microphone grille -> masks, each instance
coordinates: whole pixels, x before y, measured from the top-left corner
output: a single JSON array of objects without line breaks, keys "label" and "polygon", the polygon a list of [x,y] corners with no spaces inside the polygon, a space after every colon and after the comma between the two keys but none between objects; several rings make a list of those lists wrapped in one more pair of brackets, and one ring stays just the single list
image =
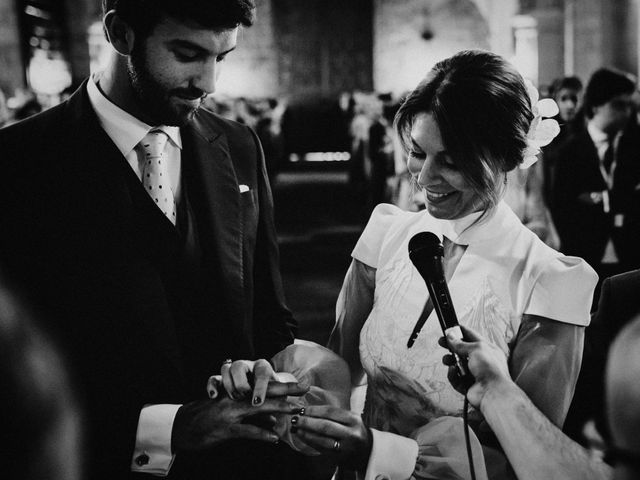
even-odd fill
[{"label": "microphone grille", "polygon": [[419,232],[411,238],[408,245],[408,249],[410,256],[417,251],[421,251],[421,253],[431,256],[442,256],[444,252],[443,246],[437,235],[431,232]]}]

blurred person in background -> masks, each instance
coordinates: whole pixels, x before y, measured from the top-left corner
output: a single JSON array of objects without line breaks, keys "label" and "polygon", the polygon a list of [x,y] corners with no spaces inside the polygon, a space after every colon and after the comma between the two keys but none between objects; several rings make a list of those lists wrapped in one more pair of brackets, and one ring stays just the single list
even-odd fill
[{"label": "blurred person in background", "polygon": [[393,115],[390,116],[385,107],[390,100],[390,96],[381,94],[373,98],[370,111],[370,124],[368,134],[368,162],[370,166],[367,184],[369,211],[372,211],[375,206],[389,200],[387,185],[387,179],[392,169],[393,155],[393,144],[391,138],[394,133],[392,129]]},{"label": "blurred person in background", "polygon": [[595,429],[595,434],[609,441],[611,437],[606,420],[605,383],[605,370],[606,360],[613,340],[624,327],[640,314],[640,269],[604,278],[597,309],[592,316],[592,321],[586,332],[583,359],[574,397],[563,429],[571,438],[586,446],[590,440],[588,435],[589,431],[584,428],[593,425]]},{"label": "blurred person in background", "polygon": [[371,104],[374,102],[372,94],[357,91],[353,95],[353,113],[350,124],[349,129],[351,141],[350,143],[349,182],[352,193],[366,205],[366,186],[368,175],[368,165],[369,167],[368,154],[369,130],[371,123]]},{"label": "blurred person in background", "polygon": [[8,124],[10,120],[10,112],[7,103],[7,98],[1,88],[0,90],[0,128]]},{"label": "blurred person in background", "polygon": [[37,99],[34,97],[27,100],[21,105],[15,109],[13,116],[13,122],[17,122],[28,118],[40,112],[44,109]]},{"label": "blurred person in background", "polygon": [[233,120],[246,125],[254,129],[257,121],[255,108],[253,106],[245,97],[239,97],[232,100],[232,104]]},{"label": "blurred person in background", "polygon": [[19,88],[11,98],[7,99],[6,104],[8,110],[8,114],[5,120],[4,126],[7,126],[30,117],[42,111],[43,107],[39,101],[35,93],[29,89]]},{"label": "blurred person in background", "polygon": [[558,105],[559,111],[555,118],[560,126],[560,132],[553,141],[542,149],[542,159],[541,157],[544,201],[547,207],[551,209],[551,193],[554,180],[558,149],[566,140],[569,136],[585,128],[585,121],[582,106],[583,83],[578,76],[566,76],[554,80],[550,89],[550,95]]},{"label": "blurred person in background", "polygon": [[611,435],[609,443],[608,456],[610,461],[615,465],[614,480],[634,480],[640,478],[640,437],[638,433],[640,425],[640,319],[637,315],[634,321],[624,327],[614,341],[608,356],[605,377],[606,417]]},{"label": "blurred person in background", "polygon": [[[544,142],[540,142],[534,153],[535,157],[530,157],[534,163],[527,162],[516,169],[509,171],[506,178],[506,189],[504,200],[527,228],[534,232],[540,239],[552,248],[557,249],[559,244],[553,228],[550,216],[545,204],[543,194],[543,168],[540,162],[541,155],[540,149],[553,141],[559,127],[554,118],[555,129]],[[553,100],[545,99],[540,100],[538,91],[528,79],[526,82],[532,105],[536,105],[536,110],[543,110],[538,113],[543,117],[555,117],[558,112],[558,106]]]},{"label": "blurred person in background", "polygon": [[0,384],[2,388],[0,395],[0,446],[3,460],[2,473],[3,478],[22,480],[83,480],[84,452],[83,413],[75,386],[69,374],[64,356],[42,325],[7,286],[5,282],[0,279]]},{"label": "blurred person in background", "polygon": [[[564,134],[562,126],[570,125],[579,115],[582,104],[583,84],[579,77],[575,76],[568,76],[554,80],[551,87],[550,95],[555,101],[559,107],[558,120],[561,126],[560,140]],[[577,121],[584,121],[584,119],[580,119]]]},{"label": "blurred person in background", "polygon": [[640,150],[640,139],[624,134],[630,119],[635,112],[632,97],[636,89],[635,78],[627,73],[607,68],[602,68],[593,73],[587,85],[584,100],[584,109],[587,120],[586,128],[572,134],[559,148],[555,168],[555,179],[552,186],[552,198],[554,222],[561,241],[561,251],[566,254],[580,256],[596,269],[601,279],[616,273],[640,267],[640,212],[637,206],[640,200],[640,163],[638,157]]},{"label": "blurred person in background", "polygon": [[286,107],[282,105],[285,102],[280,102],[274,98],[269,98],[260,102],[256,108],[257,114],[257,120],[255,126],[255,130],[260,140],[263,149],[267,171],[270,183],[272,187],[285,156],[281,125],[282,115]]},{"label": "blurred person in background", "polygon": [[352,121],[355,113],[355,102],[353,93],[349,91],[342,91],[338,97],[337,104],[337,115],[339,119],[339,140],[338,142],[342,151],[350,152],[351,148],[351,134],[350,130]]}]

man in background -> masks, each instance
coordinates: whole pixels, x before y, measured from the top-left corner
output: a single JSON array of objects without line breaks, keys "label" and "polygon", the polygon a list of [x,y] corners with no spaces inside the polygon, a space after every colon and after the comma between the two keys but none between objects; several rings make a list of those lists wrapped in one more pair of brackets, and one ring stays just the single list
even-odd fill
[{"label": "man in background", "polygon": [[603,282],[597,310],[593,313],[591,322],[586,330],[582,364],[574,395],[563,430],[572,438],[585,446],[588,441],[584,434],[585,426],[588,422],[593,421],[598,434],[606,440],[610,440],[610,433],[605,416],[605,367],[610,348],[614,339],[624,327],[640,314],[640,269],[606,278]]},{"label": "man in background", "polygon": [[640,163],[637,159],[640,148],[640,140],[623,134],[633,111],[632,95],[636,88],[635,79],[629,75],[612,69],[602,68],[593,73],[587,85],[584,100],[584,109],[587,120],[587,128],[571,136],[559,150],[555,170],[552,197],[554,223],[559,234],[562,253],[584,258],[602,278],[638,267],[640,234],[638,208],[634,206],[640,198],[636,187],[640,181]]}]

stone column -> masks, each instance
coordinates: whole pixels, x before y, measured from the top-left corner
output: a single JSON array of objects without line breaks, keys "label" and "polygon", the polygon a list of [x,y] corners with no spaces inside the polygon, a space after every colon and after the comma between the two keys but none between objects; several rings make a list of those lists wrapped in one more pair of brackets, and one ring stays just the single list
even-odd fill
[{"label": "stone column", "polygon": [[565,62],[564,57],[565,53],[564,36],[564,9],[562,5],[554,4],[549,4],[532,12],[538,23],[538,57],[539,61],[538,68],[538,77],[539,85],[548,85],[556,78],[563,76],[565,72]]},{"label": "stone column", "polygon": [[0,0],[0,87],[7,97],[12,96],[15,90],[26,86],[24,61],[21,55],[19,27],[18,26],[18,14],[15,0]]}]

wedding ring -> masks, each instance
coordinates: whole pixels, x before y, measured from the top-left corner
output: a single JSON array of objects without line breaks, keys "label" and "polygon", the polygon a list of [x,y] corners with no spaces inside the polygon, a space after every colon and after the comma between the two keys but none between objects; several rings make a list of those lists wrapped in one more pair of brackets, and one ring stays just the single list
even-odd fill
[{"label": "wedding ring", "polygon": [[233,363],[233,360],[231,359],[226,359],[223,363],[222,365],[229,365]]},{"label": "wedding ring", "polygon": [[334,452],[335,451],[339,451],[341,447],[341,445],[339,440],[335,440],[335,441],[332,448]]}]

